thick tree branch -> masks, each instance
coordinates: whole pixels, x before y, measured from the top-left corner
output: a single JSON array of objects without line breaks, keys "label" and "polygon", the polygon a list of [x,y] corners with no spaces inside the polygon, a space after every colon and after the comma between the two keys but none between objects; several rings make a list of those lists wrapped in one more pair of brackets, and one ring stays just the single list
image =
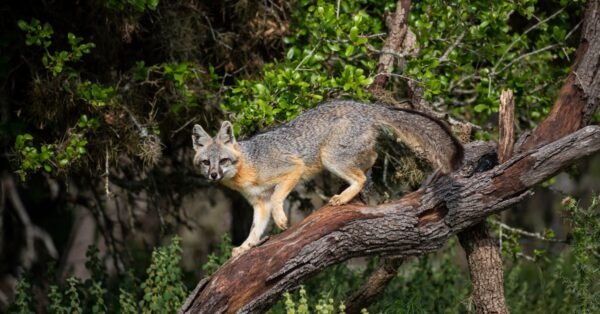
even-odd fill
[{"label": "thick tree branch", "polygon": [[576,53],[576,59],[571,71],[561,89],[554,105],[548,116],[530,135],[523,137],[520,141],[522,145],[517,145],[517,149],[526,150],[536,146],[551,142],[568,134],[588,124],[600,101],[600,0],[589,0],[586,8],[580,43]]},{"label": "thick tree branch", "polygon": [[458,234],[460,242],[466,253],[472,285],[472,301],[477,313],[495,313],[500,314],[508,312],[504,295],[502,259],[496,241],[490,234],[486,223],[482,222]]}]

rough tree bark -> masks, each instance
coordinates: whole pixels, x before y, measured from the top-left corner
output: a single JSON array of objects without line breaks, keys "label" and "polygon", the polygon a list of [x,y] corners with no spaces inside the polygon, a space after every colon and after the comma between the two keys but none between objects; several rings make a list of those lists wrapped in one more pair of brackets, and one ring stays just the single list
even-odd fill
[{"label": "rough tree bark", "polygon": [[579,47],[576,52],[576,59],[568,76],[560,91],[551,111],[545,120],[537,126],[533,132],[524,136],[518,141],[516,151],[523,151],[551,142],[575,131],[588,124],[594,113],[600,101],[600,0],[589,0],[586,7],[584,20]]},{"label": "rough tree bark", "polygon": [[393,72],[393,69],[396,59],[401,56],[402,47],[405,37],[408,32],[408,26],[407,22],[412,0],[399,0],[396,6],[396,10],[393,16],[390,16],[386,23],[389,30],[388,35],[384,43],[379,61],[377,75],[374,79],[373,83],[369,86],[369,89],[374,92],[383,90],[389,78],[388,74]]},{"label": "rough tree bark", "polygon": [[459,241],[466,254],[472,286],[472,302],[477,313],[508,313],[504,295],[503,276],[503,266],[502,261],[497,243],[491,235],[485,222],[482,222],[458,234]]},{"label": "rough tree bark", "polygon": [[564,85],[549,117],[527,137],[521,140],[516,155],[497,167],[486,171],[487,157],[495,152],[494,144],[478,142],[466,145],[465,164],[461,169],[423,189],[388,204],[369,206],[353,204],[335,207],[326,206],[316,211],[298,224],[224,265],[211,277],[201,281],[180,311],[187,313],[253,313],[263,311],[273,304],[282,292],[293,287],[328,266],[358,256],[378,255],[399,257],[418,256],[437,250],[452,236],[480,222],[490,215],[517,203],[529,194],[529,189],[577,160],[600,151],[600,127],[590,126],[580,129],[589,120],[600,100],[600,0],[590,0],[587,6],[580,46],[577,52],[576,62]]}]

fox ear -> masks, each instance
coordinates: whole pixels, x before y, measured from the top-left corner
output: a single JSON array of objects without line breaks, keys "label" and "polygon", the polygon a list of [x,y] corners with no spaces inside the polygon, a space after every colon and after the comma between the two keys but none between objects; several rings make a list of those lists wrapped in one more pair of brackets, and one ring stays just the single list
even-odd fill
[{"label": "fox ear", "polygon": [[196,124],[195,124],[193,128],[192,134],[193,146],[194,150],[197,150],[209,144],[212,140],[210,136],[200,125]]},{"label": "fox ear", "polygon": [[236,141],[233,132],[233,128],[232,124],[228,121],[224,121],[221,126],[220,130],[216,136],[216,140],[223,144],[234,144]]}]

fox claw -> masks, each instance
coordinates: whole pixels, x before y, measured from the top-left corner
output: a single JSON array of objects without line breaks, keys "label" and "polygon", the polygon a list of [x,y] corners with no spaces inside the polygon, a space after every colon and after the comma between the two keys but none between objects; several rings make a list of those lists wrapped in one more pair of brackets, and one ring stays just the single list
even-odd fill
[{"label": "fox claw", "polygon": [[288,220],[284,213],[279,213],[278,211],[274,211],[273,213],[273,217],[274,221],[278,228],[282,230],[287,230]]},{"label": "fox claw", "polygon": [[287,219],[281,222],[279,222],[275,221],[275,222],[277,226],[280,230],[286,230],[288,228],[287,225]]}]

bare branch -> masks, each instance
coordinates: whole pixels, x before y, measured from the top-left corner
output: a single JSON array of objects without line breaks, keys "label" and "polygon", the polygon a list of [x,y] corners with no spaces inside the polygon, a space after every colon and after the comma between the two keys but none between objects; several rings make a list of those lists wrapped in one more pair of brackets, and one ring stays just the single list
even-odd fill
[{"label": "bare branch", "polygon": [[508,53],[517,42],[521,41],[521,37],[536,29],[548,21],[552,19],[565,10],[562,8],[557,11],[545,19],[541,21],[540,21],[531,27],[521,34],[521,36],[512,42],[511,43],[505,51],[497,62],[492,70],[492,73],[495,73],[497,68],[502,62]]},{"label": "bare branch", "polygon": [[[408,30],[408,16],[411,4],[411,0],[401,0],[397,2],[395,14],[388,24],[389,32],[388,38],[385,41],[379,61],[379,65],[377,73],[393,73],[394,58],[392,54],[398,54],[403,55],[400,51]],[[388,75],[377,75],[369,88],[369,89],[374,92],[384,89],[388,78]]]},{"label": "bare branch", "polygon": [[514,117],[515,104],[512,90],[503,90],[500,97],[499,124],[500,135],[499,152],[499,163],[502,163],[512,156],[515,138],[515,115]]},{"label": "bare branch", "polygon": [[540,240],[549,242],[566,243],[566,240],[554,239],[546,237],[538,233],[529,232],[521,229],[515,228],[496,220],[490,220],[490,223],[499,227],[502,229],[505,229],[513,233],[514,233],[525,236],[535,238]]},{"label": "bare branch", "polygon": [[369,277],[363,286],[348,298],[344,304],[346,305],[346,313],[351,314],[360,313],[362,309],[368,307],[385,288],[397,274],[398,269],[404,260],[400,258],[385,258]]},{"label": "bare branch", "polygon": [[504,71],[509,68],[514,64],[524,59],[539,53],[552,49],[556,48],[560,46],[559,44],[553,44],[524,54],[523,54],[514,59],[505,66],[499,71],[498,72],[494,72],[494,74],[498,74]]},{"label": "bare branch", "polygon": [[449,54],[458,46],[464,37],[466,33],[466,31],[463,31],[456,39],[453,44],[449,47],[439,59],[439,62],[442,63],[448,61]]},{"label": "bare branch", "polygon": [[25,248],[21,256],[22,264],[27,270],[37,259],[37,252],[35,248],[35,244],[36,240],[40,240],[43,243],[46,250],[49,255],[54,258],[58,258],[58,253],[51,237],[47,232],[36,225],[32,222],[23,203],[22,202],[12,176],[5,175],[1,182],[6,192],[7,197],[20,220],[23,225],[23,230],[25,238]]}]

